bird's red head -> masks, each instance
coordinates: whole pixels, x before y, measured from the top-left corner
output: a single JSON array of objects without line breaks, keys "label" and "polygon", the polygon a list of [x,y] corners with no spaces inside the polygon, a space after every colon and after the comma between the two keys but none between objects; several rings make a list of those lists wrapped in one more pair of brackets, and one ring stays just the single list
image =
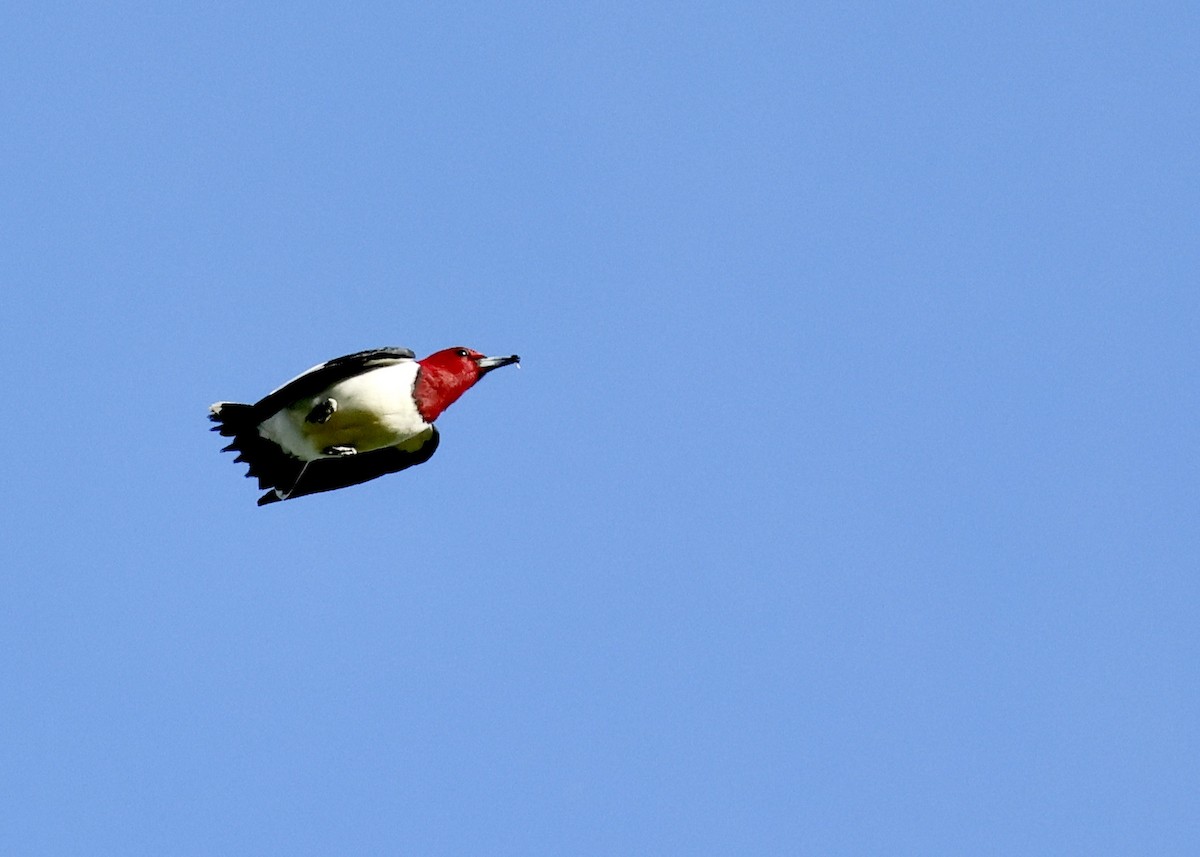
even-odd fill
[{"label": "bird's red head", "polygon": [[419,361],[420,366],[413,392],[419,412],[424,420],[431,423],[448,407],[488,372],[501,366],[520,362],[517,355],[501,357],[487,357],[479,352],[463,347],[456,347],[438,351]]}]

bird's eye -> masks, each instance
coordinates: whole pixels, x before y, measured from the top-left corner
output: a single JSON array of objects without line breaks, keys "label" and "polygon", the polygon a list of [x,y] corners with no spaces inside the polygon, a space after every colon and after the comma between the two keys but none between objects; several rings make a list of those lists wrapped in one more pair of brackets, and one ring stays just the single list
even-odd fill
[{"label": "bird's eye", "polygon": [[456,355],[464,358],[468,356],[468,352],[465,348],[456,349]]}]

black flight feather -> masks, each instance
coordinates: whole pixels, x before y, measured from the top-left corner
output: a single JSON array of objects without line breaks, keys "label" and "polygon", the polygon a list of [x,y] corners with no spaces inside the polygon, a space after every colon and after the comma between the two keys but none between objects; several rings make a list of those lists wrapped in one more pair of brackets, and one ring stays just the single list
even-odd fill
[{"label": "black flight feather", "polygon": [[311,494],[334,490],[358,484],[426,462],[432,457],[441,440],[436,428],[431,428],[429,437],[421,447],[414,451],[407,451],[394,446],[363,453],[334,458],[316,459],[301,467],[302,471],[290,486],[277,484],[278,489],[286,494],[286,498],[279,496],[275,490],[269,491],[258,500],[259,506]]}]

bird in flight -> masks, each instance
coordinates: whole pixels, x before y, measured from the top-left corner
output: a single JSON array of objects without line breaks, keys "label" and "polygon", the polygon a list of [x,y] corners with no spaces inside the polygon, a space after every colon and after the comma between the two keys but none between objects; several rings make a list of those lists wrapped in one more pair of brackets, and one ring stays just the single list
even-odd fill
[{"label": "bird in flight", "polygon": [[494,368],[519,363],[518,355],[490,357],[464,347],[446,348],[418,361],[410,348],[384,347],[338,357],[307,370],[253,404],[218,402],[210,406],[209,419],[218,424],[212,428],[233,441],[221,451],[237,451],[235,461],[248,463],[247,477],[257,477],[260,489],[271,489],[257,501],[261,505],[354,485],[429,461],[439,444],[439,434],[433,423],[441,413]]}]

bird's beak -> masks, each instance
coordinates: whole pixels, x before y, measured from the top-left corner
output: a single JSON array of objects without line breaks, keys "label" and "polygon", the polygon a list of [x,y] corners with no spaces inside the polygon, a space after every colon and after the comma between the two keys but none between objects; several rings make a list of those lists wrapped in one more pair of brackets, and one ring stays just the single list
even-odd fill
[{"label": "bird's beak", "polygon": [[494,369],[511,364],[519,364],[520,360],[518,355],[486,357],[480,359],[477,363],[481,376]]}]

